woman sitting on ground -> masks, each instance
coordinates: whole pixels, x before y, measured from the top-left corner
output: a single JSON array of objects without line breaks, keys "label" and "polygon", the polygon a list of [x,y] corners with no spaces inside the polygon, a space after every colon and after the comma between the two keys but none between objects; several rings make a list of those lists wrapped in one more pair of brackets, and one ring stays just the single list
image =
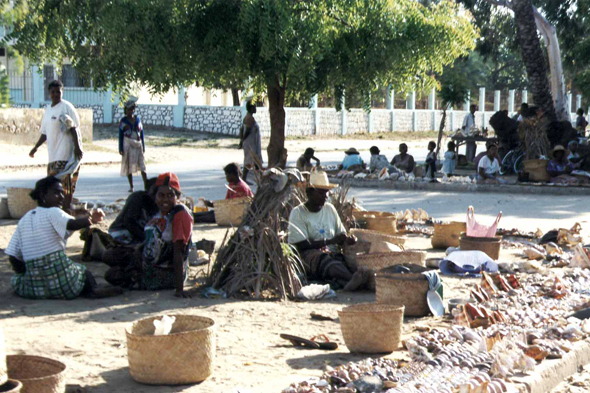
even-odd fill
[{"label": "woman sitting on ground", "polygon": [[105,279],[112,284],[147,290],[176,289],[175,296],[180,297],[190,297],[184,290],[184,283],[188,275],[188,253],[192,237],[193,218],[191,213],[185,205],[179,203],[181,191],[177,175],[168,172],[158,176],[154,187],[155,201],[159,211],[150,219],[145,228],[145,240],[142,249],[129,247],[126,253],[121,252],[110,260],[103,261],[113,267],[106,272]]},{"label": "woman sitting on ground", "polygon": [[547,171],[551,178],[550,182],[553,183],[558,184],[579,185],[583,179],[570,175],[575,168],[566,156],[565,148],[561,145],[556,145],[551,152],[552,159],[547,164]]},{"label": "woman sitting on ground", "polygon": [[407,154],[408,150],[408,146],[404,143],[399,144],[399,150],[400,154],[394,156],[390,164],[394,166],[401,171],[408,173],[412,173],[415,167],[415,163],[414,159],[412,155]]},{"label": "woman sitting on ground", "polygon": [[389,162],[386,156],[380,154],[380,150],[377,146],[373,146],[370,148],[371,158],[369,168],[370,172],[380,172],[384,168],[389,168],[390,166]]},{"label": "woman sitting on ground", "polygon": [[103,211],[94,211],[87,216],[75,218],[63,211],[64,193],[61,181],[52,175],[38,181],[30,195],[38,204],[38,207],[28,212],[19,222],[16,230],[5,252],[16,274],[11,279],[11,286],[19,296],[31,299],[72,299],[82,296],[99,298],[123,293],[119,288],[98,288],[96,281],[86,266],[71,261],[65,253],[67,240],[73,231],[88,227],[103,220],[104,215]]},{"label": "woman sitting on ground", "polygon": [[487,146],[487,154],[483,157],[481,159],[478,164],[478,173],[477,178],[479,183],[496,184],[501,183],[505,183],[504,180],[499,178],[500,174],[500,166],[499,162],[497,158],[497,147],[494,143]]},{"label": "woman sitting on ground", "polygon": [[339,164],[340,169],[351,171],[361,171],[365,169],[365,164],[360,156],[360,153],[354,148],[349,148],[345,153],[345,157],[340,165]]}]

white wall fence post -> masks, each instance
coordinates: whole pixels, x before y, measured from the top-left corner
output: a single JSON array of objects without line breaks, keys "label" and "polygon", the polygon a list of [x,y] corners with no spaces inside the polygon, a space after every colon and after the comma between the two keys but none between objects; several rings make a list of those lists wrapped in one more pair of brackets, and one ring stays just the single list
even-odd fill
[{"label": "white wall fence post", "polygon": [[523,90],[522,92],[522,96],[521,103],[527,103],[528,105],[528,92],[527,90]]},{"label": "white wall fence post", "polygon": [[40,108],[41,104],[44,100],[44,86],[43,79],[42,68],[40,69],[36,64],[32,68],[31,78],[32,76],[32,101],[31,108]]},{"label": "white wall fence post", "polygon": [[313,123],[312,135],[319,135],[320,116],[318,108],[318,96],[317,94],[313,96],[312,97],[310,101],[310,109],[313,110],[314,124]]},{"label": "white wall fence post", "polygon": [[480,87],[479,90],[479,109],[482,113],[482,118],[481,129],[485,128],[486,121],[485,104],[486,102],[485,97],[486,91],[485,87]]},{"label": "white wall fence post", "polygon": [[582,108],[582,97],[579,93],[577,96],[576,94],[576,106],[573,110],[577,112],[578,109]]},{"label": "white wall fence post", "polygon": [[[347,124],[346,111],[345,102],[345,98],[343,95],[342,99],[341,116],[341,135],[346,135],[347,131]],[[344,96],[344,91],[343,94]]]},{"label": "white wall fence post", "polygon": [[495,90],[494,93],[494,112],[496,112],[500,111],[501,101],[501,93],[499,90]]},{"label": "white wall fence post", "polygon": [[431,112],[431,127],[432,131],[437,129],[436,124],[436,112],[435,108],[436,96],[436,92],[435,88],[432,88],[428,98],[428,108]]},{"label": "white wall fence post", "polygon": [[[374,132],[373,117],[373,113],[372,108],[370,108],[367,114],[368,127],[368,131],[369,133],[373,133]],[[371,95],[369,95],[369,100],[371,100]]]},{"label": "white wall fence post", "polygon": [[510,115],[511,117],[514,112],[514,106],[515,94],[515,90],[509,90],[509,94],[508,105],[509,117]]},{"label": "white wall fence post", "polygon": [[467,96],[466,100],[464,104],[464,108],[463,110],[467,112],[469,111],[470,104],[471,98],[471,92],[469,91],[467,95]]},{"label": "white wall fence post", "polygon": [[395,93],[394,89],[390,86],[389,85],[387,92],[387,108],[390,112],[390,132],[392,132],[396,130],[395,123],[396,119],[395,118],[395,112],[394,105]]},{"label": "white wall fence post", "polygon": [[408,95],[406,105],[407,109],[412,111],[412,131],[416,131],[417,129],[417,115],[415,109],[415,102],[416,94],[414,90]]},{"label": "white wall fence post", "polygon": [[103,101],[102,106],[103,104],[103,124],[109,124],[113,123],[113,93],[111,88],[109,88],[104,94]]},{"label": "white wall fence post", "polygon": [[572,94],[573,93],[569,92],[567,94],[567,101],[568,109],[567,109],[569,114],[571,114],[572,110]]},{"label": "white wall fence post", "polygon": [[173,106],[173,126],[177,128],[182,128],[184,125],[184,112],[186,104],[185,95],[185,87],[180,87],[177,93],[178,101],[177,105]]}]

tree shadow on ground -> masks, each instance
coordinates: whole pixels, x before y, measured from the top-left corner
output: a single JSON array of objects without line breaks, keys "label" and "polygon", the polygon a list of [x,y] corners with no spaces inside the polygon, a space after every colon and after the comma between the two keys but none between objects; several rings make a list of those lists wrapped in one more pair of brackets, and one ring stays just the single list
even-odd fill
[{"label": "tree shadow on ground", "polygon": [[147,385],[139,383],[133,380],[129,372],[129,367],[124,367],[119,369],[109,370],[104,372],[99,375],[105,380],[104,384],[95,386],[89,389],[88,392],[99,392],[97,391],[112,392],[114,386],[126,391],[131,391],[140,393],[149,393],[153,392],[164,393],[175,393],[187,391],[188,388],[193,387],[197,388],[200,384],[182,385],[173,386],[169,385]]},{"label": "tree shadow on ground", "polygon": [[302,354],[303,357],[287,359],[286,362],[292,369],[298,370],[302,369],[321,370],[325,369],[325,365],[335,368],[341,365],[344,365],[350,362],[357,362],[368,358],[391,357],[391,354],[356,354],[348,352],[345,347],[337,350],[329,352],[327,351],[302,349],[298,352]]}]

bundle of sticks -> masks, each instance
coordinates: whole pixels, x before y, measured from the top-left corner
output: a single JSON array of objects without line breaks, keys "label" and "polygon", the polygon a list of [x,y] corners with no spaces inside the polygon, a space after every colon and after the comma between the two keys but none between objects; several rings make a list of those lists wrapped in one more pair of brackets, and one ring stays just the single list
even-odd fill
[{"label": "bundle of sticks", "polygon": [[255,196],[243,222],[236,230],[229,229],[208,278],[208,285],[224,291],[229,296],[244,293],[257,299],[263,296],[286,298],[294,298],[302,286],[299,276],[304,273],[302,264],[296,251],[287,243],[288,219],[292,209],[306,200],[304,189],[290,181],[281,191],[275,193],[275,183],[270,179],[262,178]]},{"label": "bundle of sticks", "polygon": [[521,140],[526,149],[525,156],[526,154],[526,160],[530,160],[539,158],[542,156],[547,156],[550,150],[550,143],[546,131],[543,126],[543,122],[534,117],[534,118],[525,119],[520,122],[518,132]]}]

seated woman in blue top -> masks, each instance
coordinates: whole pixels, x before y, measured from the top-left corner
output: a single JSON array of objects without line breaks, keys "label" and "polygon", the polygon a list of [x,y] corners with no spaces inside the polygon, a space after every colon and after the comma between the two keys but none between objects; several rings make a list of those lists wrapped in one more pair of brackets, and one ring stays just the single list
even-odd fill
[{"label": "seated woman in blue top", "polygon": [[343,169],[351,171],[359,171],[364,170],[365,166],[366,166],[361,157],[359,152],[355,148],[351,148],[344,152],[346,155],[341,164],[339,165],[340,169]]}]

